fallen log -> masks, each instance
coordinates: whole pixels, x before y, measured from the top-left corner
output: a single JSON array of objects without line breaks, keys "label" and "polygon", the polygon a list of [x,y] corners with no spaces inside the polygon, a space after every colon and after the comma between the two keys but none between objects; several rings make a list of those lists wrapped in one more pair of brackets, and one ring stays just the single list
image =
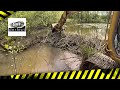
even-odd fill
[{"label": "fallen log", "polygon": [[102,69],[106,69],[119,68],[120,66],[120,64],[119,64],[113,60],[108,56],[102,53],[98,52],[99,53],[96,53],[92,56],[88,58],[88,59],[84,61],[82,69],[98,69],[98,68]]}]

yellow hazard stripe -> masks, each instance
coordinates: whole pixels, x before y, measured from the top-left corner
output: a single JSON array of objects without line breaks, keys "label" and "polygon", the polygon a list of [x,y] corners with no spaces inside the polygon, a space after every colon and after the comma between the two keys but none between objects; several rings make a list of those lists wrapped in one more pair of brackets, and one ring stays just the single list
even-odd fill
[{"label": "yellow hazard stripe", "polygon": [[8,14],[4,13],[6,12],[0,11],[0,14],[4,16],[8,16]]},{"label": "yellow hazard stripe", "polygon": [[46,73],[42,73],[39,78],[39,79],[43,79],[45,74]]},{"label": "yellow hazard stripe", "polygon": [[97,79],[100,73],[101,69],[98,69],[96,73],[97,74],[95,74],[93,79]]},{"label": "yellow hazard stripe", "polygon": [[29,78],[34,74],[29,74],[27,78],[27,79],[31,79]]},{"label": "yellow hazard stripe", "polygon": [[[51,73],[53,72],[45,73],[39,73],[41,74],[38,73],[34,74],[30,74],[16,75],[12,75],[10,76],[12,80],[13,79],[26,79],[24,78],[29,79],[120,79],[120,68],[116,68],[116,69],[111,69],[109,73],[108,71],[107,73],[102,71],[101,69],[93,70],[85,70],[81,71],[83,70],[75,71],[76,70],[72,71],[60,72],[55,72]],[[112,71],[114,70],[114,72]]]},{"label": "yellow hazard stripe", "polygon": [[117,67],[111,79],[115,79],[119,71],[119,69]]},{"label": "yellow hazard stripe", "polygon": [[55,78],[57,74],[57,72],[54,72],[51,78],[51,79],[55,79]]},{"label": "yellow hazard stripe", "polygon": [[20,75],[16,75],[15,79],[19,79]]},{"label": "yellow hazard stripe", "polygon": [[60,72],[58,77],[57,78],[57,79],[61,79],[62,76],[64,72]]},{"label": "yellow hazard stripe", "polygon": [[105,75],[105,73],[103,71],[99,79],[103,79]]},{"label": "yellow hazard stripe", "polygon": [[73,79],[76,72],[77,71],[73,71],[69,79]]},{"label": "yellow hazard stripe", "polygon": [[83,71],[79,71],[75,79],[79,79],[80,76],[82,72]]},{"label": "yellow hazard stripe", "polygon": [[11,79],[13,79],[14,75],[11,75]]},{"label": "yellow hazard stripe", "polygon": [[44,79],[49,79],[51,74],[52,73],[47,73],[46,78]]},{"label": "yellow hazard stripe", "polygon": [[36,79],[37,78],[39,74],[38,73],[34,75],[34,79]]},{"label": "yellow hazard stripe", "polygon": [[21,78],[21,79],[25,79],[26,75],[27,74],[23,74]]},{"label": "yellow hazard stripe", "polygon": [[[14,11],[0,11],[0,21],[3,20],[14,13],[16,12]],[[6,12],[7,12],[7,13],[6,14]]]},{"label": "yellow hazard stripe", "polygon": [[63,79],[67,79],[68,76],[70,72],[71,71],[67,71]]},{"label": "yellow hazard stripe", "polygon": [[91,71],[87,79],[91,79],[95,70],[91,70]]},{"label": "yellow hazard stripe", "polygon": [[119,75],[117,79],[120,79],[120,75]]},{"label": "yellow hazard stripe", "polygon": [[81,79],[85,79],[86,76],[88,72],[88,70],[85,70],[84,74],[83,74]]},{"label": "yellow hazard stripe", "polygon": [[107,75],[105,79],[109,79],[113,71],[113,68],[108,75]]}]

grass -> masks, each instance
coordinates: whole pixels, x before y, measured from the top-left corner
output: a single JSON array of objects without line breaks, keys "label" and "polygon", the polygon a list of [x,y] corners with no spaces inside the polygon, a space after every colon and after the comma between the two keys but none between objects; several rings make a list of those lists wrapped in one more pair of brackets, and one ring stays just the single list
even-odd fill
[{"label": "grass", "polygon": [[86,45],[82,45],[81,43],[80,47],[81,47],[84,58],[84,59],[88,59],[89,57],[93,55],[96,49],[88,46]]}]

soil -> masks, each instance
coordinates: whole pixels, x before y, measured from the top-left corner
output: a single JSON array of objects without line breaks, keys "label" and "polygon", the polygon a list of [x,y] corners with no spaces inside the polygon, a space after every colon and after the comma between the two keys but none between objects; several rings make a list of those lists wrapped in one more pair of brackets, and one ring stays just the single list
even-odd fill
[{"label": "soil", "polygon": [[[43,43],[52,46],[50,47],[55,47],[65,50],[67,50],[73,53],[78,55],[83,58],[84,65],[85,64],[86,64],[85,62],[86,60],[88,65],[88,61],[92,62],[88,59],[90,58],[95,55],[95,54],[100,52],[100,51],[102,47],[103,51],[101,53],[105,55],[104,53],[104,49],[103,49],[102,45],[103,45],[106,43],[102,40],[100,40],[96,38],[85,39],[85,38],[79,35],[75,34],[76,35],[65,34],[64,31],[60,32],[56,32],[52,33],[50,28],[43,28],[41,29],[37,29],[33,30],[25,37],[12,37],[12,41],[13,40],[15,41],[14,45],[18,45],[19,43],[19,46],[24,46],[24,48],[22,48],[22,52],[20,53],[24,52],[24,51],[38,43],[40,44],[44,44]],[[92,67],[97,65],[98,68],[104,68],[105,70],[105,64],[104,67],[98,67],[101,66],[97,63],[96,65],[94,61],[93,60],[94,64]],[[5,44],[6,41],[3,39],[1,39],[1,43],[4,44]],[[116,62],[111,59],[112,60],[111,64],[112,63],[114,62],[116,65]],[[83,50],[85,49],[88,48],[88,50],[87,51]],[[92,51],[90,52],[88,52],[90,48],[90,51],[92,48]],[[2,50],[1,46],[0,49]],[[108,61],[109,62],[110,58]],[[86,68],[89,69],[91,68]],[[102,61],[104,61],[103,59]]]}]

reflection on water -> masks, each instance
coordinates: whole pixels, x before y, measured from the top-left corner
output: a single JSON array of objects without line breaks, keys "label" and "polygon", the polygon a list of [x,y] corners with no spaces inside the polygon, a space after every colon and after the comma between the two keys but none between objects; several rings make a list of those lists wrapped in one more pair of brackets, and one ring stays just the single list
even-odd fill
[{"label": "reflection on water", "polygon": [[81,24],[83,25],[79,24],[81,25],[70,25],[66,27],[66,33],[73,34],[78,34],[85,37],[86,38],[96,38],[96,37],[102,40],[106,39],[105,38],[106,28],[107,24]]}]

